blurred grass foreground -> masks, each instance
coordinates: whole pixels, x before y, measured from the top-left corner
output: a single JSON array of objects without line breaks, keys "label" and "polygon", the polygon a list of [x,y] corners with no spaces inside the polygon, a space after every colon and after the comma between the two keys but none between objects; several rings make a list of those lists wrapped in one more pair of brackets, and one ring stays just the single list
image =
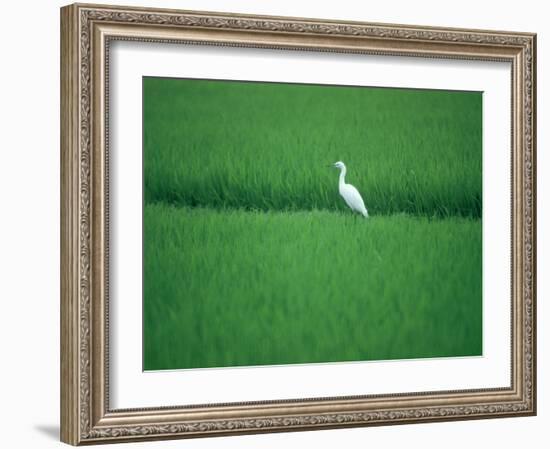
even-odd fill
[{"label": "blurred grass foreground", "polygon": [[[143,78],[144,246],[144,369],[151,370],[482,355],[482,97],[480,92],[468,92],[155,78]],[[348,167],[347,181],[359,189],[372,218],[366,219],[352,214],[338,194],[338,172],[326,165],[342,159]]]}]

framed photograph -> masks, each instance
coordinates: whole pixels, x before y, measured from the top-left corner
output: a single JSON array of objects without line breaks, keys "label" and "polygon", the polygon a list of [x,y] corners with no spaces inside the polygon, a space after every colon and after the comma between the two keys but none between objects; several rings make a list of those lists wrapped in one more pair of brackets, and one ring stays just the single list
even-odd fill
[{"label": "framed photograph", "polygon": [[530,33],[476,30],[77,4],[61,8],[61,440],[72,445],[114,442],[534,415],[536,411],[536,129],[536,36]]}]

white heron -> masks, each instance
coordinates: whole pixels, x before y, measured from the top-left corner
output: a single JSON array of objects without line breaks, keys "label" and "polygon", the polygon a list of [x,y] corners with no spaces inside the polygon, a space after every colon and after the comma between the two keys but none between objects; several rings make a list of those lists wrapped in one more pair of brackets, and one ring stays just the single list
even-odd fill
[{"label": "white heron", "polygon": [[339,160],[338,162],[334,163],[332,167],[340,169],[339,182],[339,192],[342,197],[346,203],[352,210],[357,212],[361,214],[366,218],[368,218],[368,212],[364,204],[364,202],[360,194],[356,188],[352,185],[345,182],[346,168],[345,164]]}]

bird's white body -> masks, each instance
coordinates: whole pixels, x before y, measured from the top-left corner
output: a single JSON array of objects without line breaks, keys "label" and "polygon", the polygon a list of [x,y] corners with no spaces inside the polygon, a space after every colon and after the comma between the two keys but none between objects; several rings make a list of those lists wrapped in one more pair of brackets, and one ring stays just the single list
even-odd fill
[{"label": "bird's white body", "polygon": [[368,217],[368,212],[366,208],[363,200],[360,194],[356,188],[352,185],[345,182],[346,168],[345,164],[342,162],[338,162],[333,165],[340,170],[339,183],[339,192],[342,197],[346,203],[352,210],[361,214],[366,218]]}]

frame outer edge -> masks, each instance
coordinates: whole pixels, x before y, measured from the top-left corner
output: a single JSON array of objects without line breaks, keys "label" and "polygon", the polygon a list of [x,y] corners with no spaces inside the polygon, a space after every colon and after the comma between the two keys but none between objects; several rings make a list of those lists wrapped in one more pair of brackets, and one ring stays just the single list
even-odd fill
[{"label": "frame outer edge", "polygon": [[533,261],[533,299],[534,303],[533,322],[533,333],[534,337],[533,346],[533,352],[535,356],[533,374],[533,385],[534,395],[533,402],[534,414],[537,414],[538,399],[537,392],[538,385],[537,368],[537,280],[537,220],[537,130],[537,75],[537,60],[538,38],[535,34],[533,37],[533,55],[535,62],[533,66],[533,81],[534,85],[533,106],[533,176],[535,181],[533,187],[533,193],[535,200],[535,206],[533,210],[533,242],[535,250]]},{"label": "frame outer edge", "polygon": [[80,440],[78,419],[79,411],[79,338],[78,325],[79,321],[78,264],[79,227],[78,223],[79,173],[78,143],[79,139],[78,100],[78,65],[78,30],[77,9],[73,4],[60,9],[60,47],[61,52],[60,71],[61,76],[60,89],[60,143],[61,177],[60,181],[61,213],[60,221],[61,225],[60,284],[61,305],[60,310],[61,333],[60,338],[60,392],[61,396],[60,415],[60,441],[76,446]]},{"label": "frame outer edge", "polygon": [[533,416],[537,416],[537,390],[538,386],[537,369],[537,272],[537,66],[538,62],[537,53],[537,34],[533,34],[531,38],[532,59],[531,72],[532,87],[531,104],[531,140],[532,200],[531,216],[532,222],[532,245],[533,251],[531,260],[532,276],[532,319],[531,323],[532,329],[532,369],[531,373],[532,391],[532,412]]},{"label": "frame outer edge", "polygon": [[[336,21],[213,13],[95,5],[75,4],[61,8],[61,440],[72,445],[178,438],[360,426],[528,415],[536,414],[536,284],[536,172],[535,168],[536,104],[536,36],[531,33],[511,33],[476,30],[457,30],[385,24],[351,23],[347,26]],[[195,420],[188,422],[121,423],[103,422],[105,410],[97,395],[104,395],[103,378],[98,378],[104,353],[96,347],[101,341],[103,323],[95,322],[102,297],[97,295],[103,284],[94,281],[101,265],[97,245],[102,230],[95,212],[102,203],[96,176],[101,176],[101,161],[95,150],[98,136],[93,125],[99,103],[93,80],[98,66],[93,54],[94,41],[93,24],[110,21],[148,25],[175,26],[210,32],[215,29],[237,32],[249,28],[260,36],[274,31],[282,35],[342,36],[354,38],[356,30],[369,38],[383,37],[401,43],[414,41],[423,47],[418,51],[430,58],[427,45],[433,40],[448,44],[452,58],[455,44],[488,48],[487,58],[506,50],[506,59],[514,55],[519,95],[523,102],[515,105],[520,113],[513,147],[522,149],[515,157],[521,167],[520,206],[515,212],[523,230],[527,220],[532,231],[515,236],[521,249],[524,238],[530,237],[533,250],[526,259],[521,259],[522,272],[520,282],[517,325],[523,329],[516,350],[523,364],[516,375],[520,395],[503,404],[479,402],[467,407],[455,405],[439,407],[407,408],[393,410],[321,413],[291,416],[260,416],[249,419]],[[526,273],[528,269],[532,308],[525,308],[523,290]],[[529,149],[531,176],[527,176],[523,163]],[[533,64],[526,65],[525,50],[531,50]],[[524,354],[530,347],[532,357],[525,364]],[[533,330],[527,332],[532,341],[525,341],[525,331],[530,324]],[[525,201],[524,188],[531,192],[530,201]],[[531,107],[532,116],[525,116],[527,106]],[[148,411],[137,411],[139,417]],[[532,125],[526,133],[525,124]]]}]

